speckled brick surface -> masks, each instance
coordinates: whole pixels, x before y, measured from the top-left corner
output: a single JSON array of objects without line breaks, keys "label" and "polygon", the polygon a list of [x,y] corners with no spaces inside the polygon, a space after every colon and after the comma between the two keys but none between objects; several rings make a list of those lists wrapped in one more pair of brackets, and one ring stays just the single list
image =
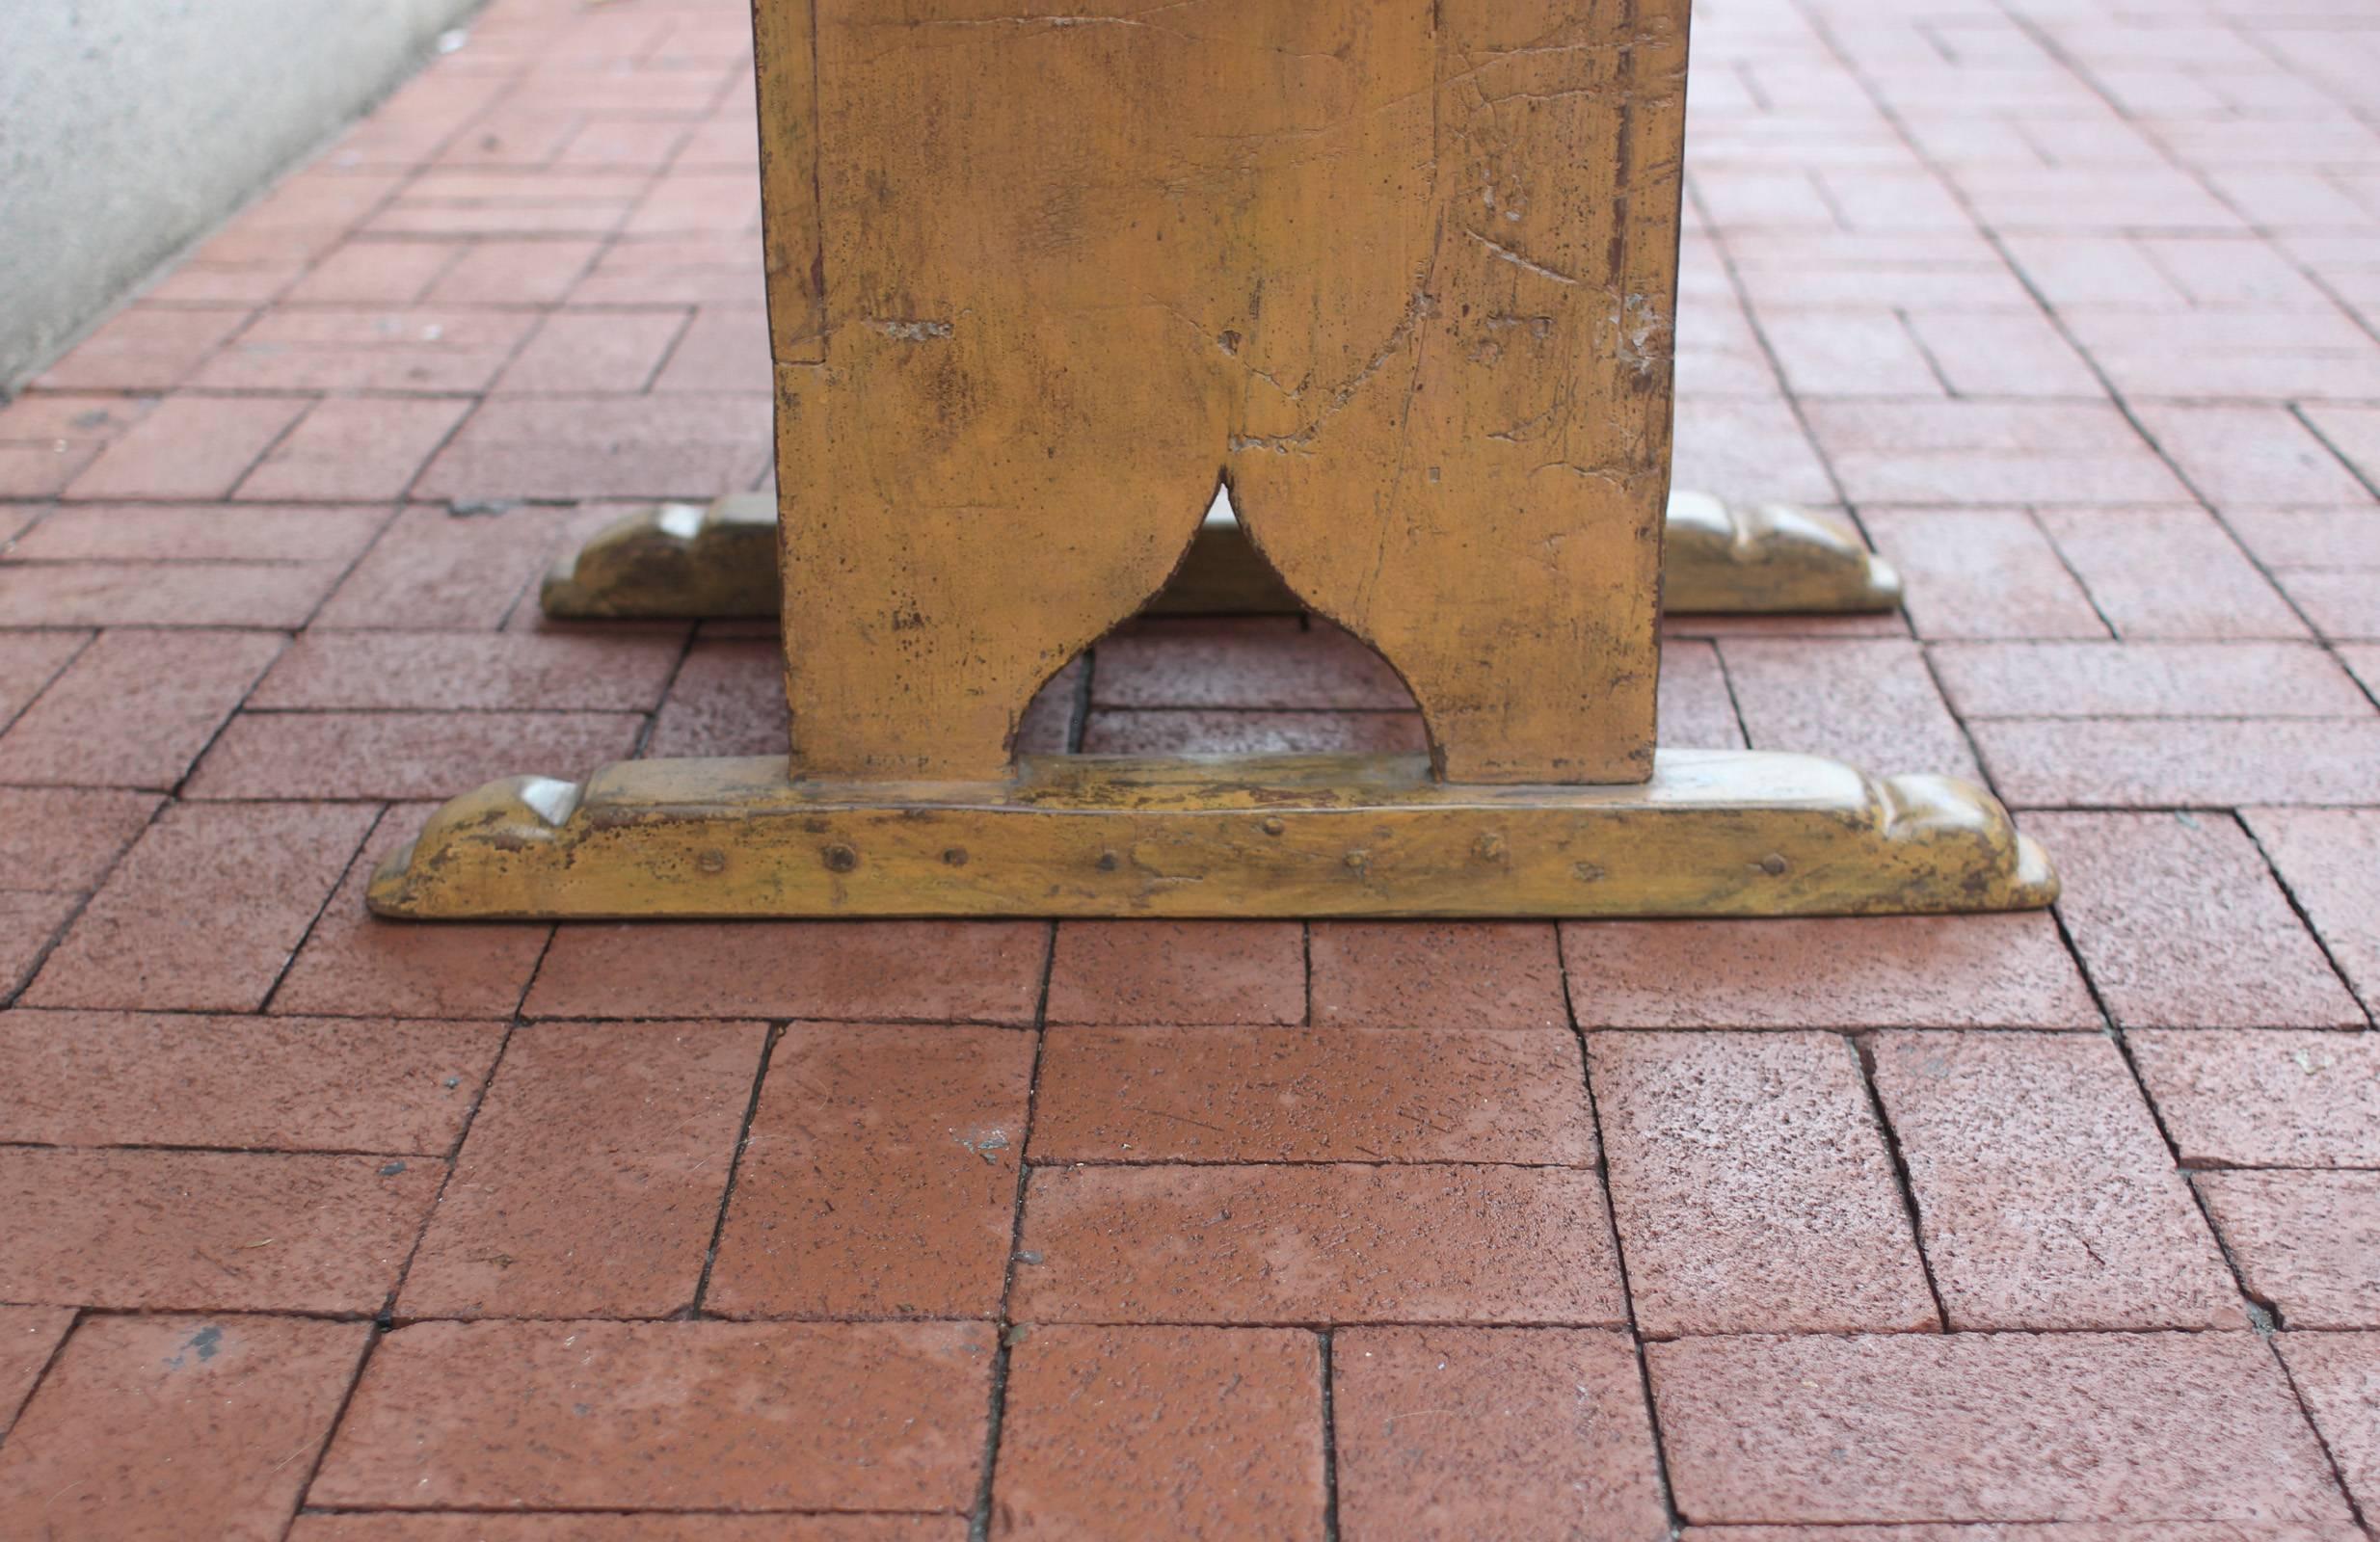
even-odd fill
[{"label": "speckled brick surface", "polygon": [[[963,1538],[1839,1542],[2352,1542],[2380,1511],[2380,35],[2362,0],[1698,1],[1675,347],[1678,485],[1847,517],[1907,576],[1906,608],[1883,616],[1666,617],[1662,742],[1853,754],[1874,770],[1979,773],[2064,867],[2056,915],[1798,920],[382,924],[363,886],[442,795],[498,772],[576,776],[608,756],[774,755],[789,730],[770,622],[548,626],[534,591],[557,552],[655,495],[697,502],[772,485],[750,7],[741,0],[489,0],[453,48],[202,242],[0,411],[0,1536],[80,1542],[959,1542]],[[1423,747],[1426,731],[1394,671],[1325,621],[1283,617],[1131,623],[1056,674],[1020,732],[1032,753]],[[1214,7],[1133,5],[1047,17],[975,8],[986,45],[1042,49],[1060,24],[1105,21],[1154,63]]]}]

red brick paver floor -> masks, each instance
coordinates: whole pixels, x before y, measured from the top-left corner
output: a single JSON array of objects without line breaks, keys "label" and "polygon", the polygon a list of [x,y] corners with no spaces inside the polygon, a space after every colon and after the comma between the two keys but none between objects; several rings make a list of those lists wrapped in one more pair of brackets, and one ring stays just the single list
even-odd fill
[{"label": "red brick paver floor", "polygon": [[[546,626],[532,597],[553,553],[636,502],[762,487],[770,465],[748,12],[742,0],[496,0],[453,51],[229,223],[0,413],[0,1538],[428,1542],[958,1542],[958,1538],[1573,1538],[1625,1542],[2345,1542],[2380,1510],[2380,15],[2367,0],[1699,0],[1678,356],[1681,484],[1847,511],[1911,578],[1902,615],[1672,622],[1662,690],[1670,741],[1812,751],[1985,777],[2062,860],[2071,887],[2055,916],[1752,923],[383,925],[362,915],[362,880],[441,796],[501,772],[580,773],[611,756],[770,753],[786,731],[772,646],[755,625]],[[1410,746],[1422,730],[1391,670],[1325,625],[1281,620],[1137,624],[1064,675],[1028,725],[1041,749]]]}]

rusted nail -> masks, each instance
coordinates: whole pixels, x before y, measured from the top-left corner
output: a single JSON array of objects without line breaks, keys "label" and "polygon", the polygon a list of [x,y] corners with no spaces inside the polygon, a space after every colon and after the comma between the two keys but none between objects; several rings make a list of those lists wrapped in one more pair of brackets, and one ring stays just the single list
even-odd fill
[{"label": "rusted nail", "polygon": [[854,849],[845,844],[834,844],[825,847],[822,853],[822,861],[829,870],[837,872],[848,872],[854,870],[858,864],[859,859]]},{"label": "rusted nail", "polygon": [[1285,822],[1280,816],[1268,816],[1262,823],[1262,828],[1267,835],[1276,837],[1282,835],[1286,827]]}]

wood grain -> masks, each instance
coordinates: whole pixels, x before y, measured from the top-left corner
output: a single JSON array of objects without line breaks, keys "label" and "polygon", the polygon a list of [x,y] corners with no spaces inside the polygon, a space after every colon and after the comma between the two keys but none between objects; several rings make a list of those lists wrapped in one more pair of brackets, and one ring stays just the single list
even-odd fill
[{"label": "wood grain", "polygon": [[[1685,0],[1187,0],[1110,13],[1027,16],[976,0],[764,0],[759,6],[793,767],[804,776],[984,778],[1005,774],[1017,719],[1041,682],[1160,589],[1189,545],[1218,478],[1228,478],[1250,533],[1299,595],[1377,646],[1416,690],[1441,775],[1457,782],[1563,784],[1641,781],[1651,769],[1661,513],[1667,489]],[[816,347],[800,254],[815,229]],[[815,183],[798,176],[803,143],[814,147]]]}]

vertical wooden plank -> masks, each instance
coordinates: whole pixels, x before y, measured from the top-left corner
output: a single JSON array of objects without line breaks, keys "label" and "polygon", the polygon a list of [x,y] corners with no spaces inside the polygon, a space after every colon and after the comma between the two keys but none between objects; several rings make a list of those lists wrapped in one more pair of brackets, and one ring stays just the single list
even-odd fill
[{"label": "vertical wooden plank", "polygon": [[763,212],[763,254],[773,359],[780,364],[818,363],[824,360],[824,270],[817,198],[817,126],[816,107],[815,13],[812,0],[753,0]]},{"label": "vertical wooden plank", "polygon": [[[1640,782],[1651,773],[1661,521],[1667,494],[1685,51],[1686,0],[1441,0],[1437,8],[1429,246],[1400,285],[1398,316],[1354,297],[1342,302],[1376,340],[1368,356],[1313,333],[1334,386],[1234,440],[1233,494],[1252,537],[1300,596],[1372,642],[1405,676],[1426,714],[1440,773],[1460,783]],[[1336,189],[1304,187],[1288,196],[1330,199]]]},{"label": "vertical wooden plank", "polygon": [[[797,775],[960,778],[1003,775],[1016,721],[1039,682],[1157,590],[1180,557],[1225,465],[1253,536],[1302,596],[1374,642],[1415,687],[1445,776],[1460,781],[1597,783],[1649,775],[1661,510],[1666,491],[1685,0],[1208,0],[1198,5],[1020,14],[993,0],[814,0],[815,183],[799,185],[801,5],[761,0],[787,617],[788,681]],[[807,268],[796,239],[807,210],[818,234]]]},{"label": "vertical wooden plank", "polygon": [[1196,530],[1220,470],[1224,406],[1200,357],[1217,349],[1182,305],[1213,277],[1209,216],[1218,120],[1195,105],[1227,67],[1220,46],[1127,14],[1018,15],[978,0],[816,0],[826,364],[779,368],[789,697],[796,775],[962,779],[1004,776],[1017,721],[1039,684],[1159,589]]}]

